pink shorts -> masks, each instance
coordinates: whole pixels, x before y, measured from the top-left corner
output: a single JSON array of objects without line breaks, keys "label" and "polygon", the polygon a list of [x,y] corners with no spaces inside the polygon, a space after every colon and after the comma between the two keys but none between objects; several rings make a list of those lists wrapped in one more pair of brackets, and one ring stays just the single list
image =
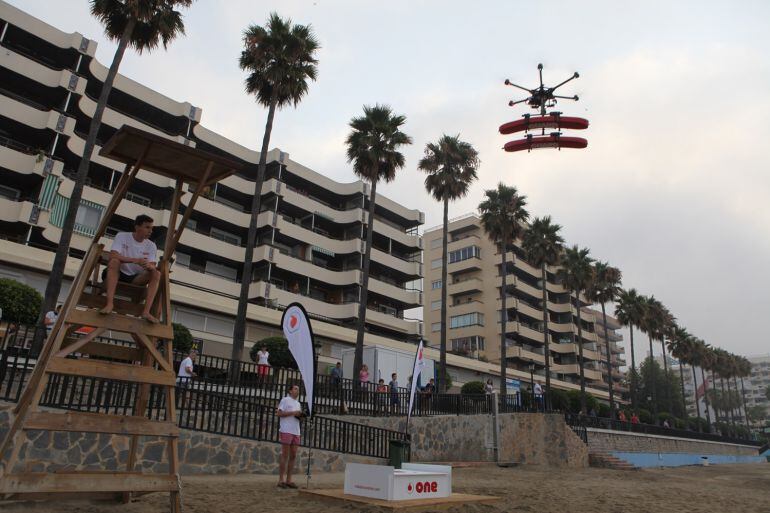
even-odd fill
[{"label": "pink shorts", "polygon": [[300,436],[288,433],[279,432],[279,440],[281,444],[288,445],[295,445],[300,446]]},{"label": "pink shorts", "polygon": [[261,376],[265,376],[269,375],[269,372],[270,366],[266,365],[258,365],[258,375]]}]

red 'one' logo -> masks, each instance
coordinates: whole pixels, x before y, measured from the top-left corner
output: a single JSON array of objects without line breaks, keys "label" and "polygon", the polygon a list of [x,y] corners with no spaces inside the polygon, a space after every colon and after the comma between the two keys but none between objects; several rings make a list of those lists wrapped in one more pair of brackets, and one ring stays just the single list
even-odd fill
[{"label": "red 'one' logo", "polygon": [[[436,493],[438,489],[438,485],[436,481],[427,481],[423,482],[417,482],[414,488],[416,492],[420,494],[427,493]],[[410,494],[412,490],[412,486],[411,482],[408,486],[407,490]]]},{"label": "red 'one' logo", "polygon": [[295,328],[297,324],[298,320],[296,316],[294,315],[293,314],[290,318],[290,326],[291,328]]}]

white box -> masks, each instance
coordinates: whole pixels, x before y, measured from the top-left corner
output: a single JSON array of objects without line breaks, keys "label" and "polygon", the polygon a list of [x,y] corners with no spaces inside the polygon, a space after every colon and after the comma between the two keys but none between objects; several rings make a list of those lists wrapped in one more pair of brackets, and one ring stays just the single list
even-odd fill
[{"label": "white box", "polygon": [[405,463],[403,469],[396,469],[391,466],[370,465],[347,463],[345,473],[344,493],[347,494],[385,500],[408,500],[451,497],[451,467],[446,466]]}]

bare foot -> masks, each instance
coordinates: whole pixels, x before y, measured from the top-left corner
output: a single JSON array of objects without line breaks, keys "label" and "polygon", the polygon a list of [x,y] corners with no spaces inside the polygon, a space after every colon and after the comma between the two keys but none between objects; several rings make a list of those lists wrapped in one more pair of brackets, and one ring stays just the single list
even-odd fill
[{"label": "bare foot", "polygon": [[112,306],[109,307],[105,306],[105,307],[99,310],[99,314],[106,315],[112,314],[113,308]]},{"label": "bare foot", "polygon": [[148,322],[152,324],[158,324],[159,320],[155,317],[149,313],[145,312],[140,316]]}]

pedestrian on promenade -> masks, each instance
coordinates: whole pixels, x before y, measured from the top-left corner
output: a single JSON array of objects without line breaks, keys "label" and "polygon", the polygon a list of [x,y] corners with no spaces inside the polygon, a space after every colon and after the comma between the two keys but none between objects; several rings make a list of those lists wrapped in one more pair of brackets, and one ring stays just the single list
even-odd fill
[{"label": "pedestrian on promenade", "polygon": [[540,382],[536,382],[534,386],[534,391],[536,406],[537,411],[544,411],[543,396],[543,390]]},{"label": "pedestrian on promenade", "polygon": [[292,480],[291,475],[295,464],[297,448],[300,444],[300,419],[303,415],[301,405],[297,400],[300,388],[296,385],[290,385],[286,396],[280,401],[277,410],[277,415],[279,419],[279,439],[281,446],[281,453],[279,467],[279,480],[277,486],[281,488],[299,488]]},{"label": "pedestrian on promenade", "polygon": [[385,384],[384,379],[380,378],[378,382],[376,392],[378,400],[377,399],[378,407],[380,413],[388,414],[386,406],[387,406],[387,401],[388,385]]},{"label": "pedestrian on promenade", "polygon": [[631,420],[631,424],[639,424],[640,422],[640,420],[636,412],[635,411],[632,415]]},{"label": "pedestrian on promenade", "polygon": [[263,345],[257,353],[257,358],[258,374],[260,382],[264,382],[269,374],[270,365],[269,362],[269,353],[266,346]]},{"label": "pedestrian on promenade", "polygon": [[491,378],[489,378],[486,383],[485,386],[485,393],[488,394],[493,394],[494,392],[494,387],[493,382]]},{"label": "pedestrian on promenade", "polygon": [[389,387],[391,396],[390,401],[391,413],[396,414],[398,410],[400,403],[400,399],[398,393],[398,389],[399,387],[397,379],[397,373],[392,373],[392,378],[389,383]]},{"label": "pedestrian on promenade", "polygon": [[625,414],[623,410],[620,410],[618,416],[618,420],[622,422],[627,422],[627,419]]},{"label": "pedestrian on promenade", "polygon": [[61,304],[56,306],[54,310],[50,311],[45,314],[44,321],[47,336],[50,336],[53,327],[57,320],[62,308]]}]

